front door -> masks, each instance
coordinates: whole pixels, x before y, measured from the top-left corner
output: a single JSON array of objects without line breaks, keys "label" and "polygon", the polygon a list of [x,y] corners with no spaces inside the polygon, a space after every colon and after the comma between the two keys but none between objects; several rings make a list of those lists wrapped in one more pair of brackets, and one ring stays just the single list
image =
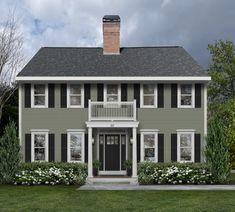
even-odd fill
[{"label": "front door", "polygon": [[120,169],[120,135],[105,135],[105,170],[114,171],[119,171]]}]

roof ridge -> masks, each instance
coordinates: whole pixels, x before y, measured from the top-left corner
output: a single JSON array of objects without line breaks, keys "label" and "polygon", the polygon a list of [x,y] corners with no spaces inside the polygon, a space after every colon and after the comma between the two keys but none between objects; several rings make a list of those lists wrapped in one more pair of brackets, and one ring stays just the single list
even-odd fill
[{"label": "roof ridge", "polygon": [[[122,49],[127,49],[142,48],[184,48],[180,46],[128,46],[126,47],[119,47]],[[67,46],[69,47],[65,46],[44,46],[46,47],[41,47],[41,49],[46,48],[56,48],[54,49],[58,48],[63,49],[61,48],[72,49],[104,49],[101,47],[73,47]]]}]

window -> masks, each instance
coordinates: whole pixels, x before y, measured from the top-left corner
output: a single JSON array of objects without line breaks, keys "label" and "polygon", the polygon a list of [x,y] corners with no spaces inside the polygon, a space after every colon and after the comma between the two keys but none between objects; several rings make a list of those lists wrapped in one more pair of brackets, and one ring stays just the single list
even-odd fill
[{"label": "window", "polygon": [[69,85],[68,86],[67,99],[67,103],[68,107],[75,107],[75,108],[79,107],[83,107],[84,97],[83,99],[84,93],[83,85],[79,84],[71,84]]},{"label": "window", "polygon": [[106,101],[109,102],[120,102],[121,98],[120,99],[121,94],[120,85],[118,84],[107,84],[104,90],[104,96]]},{"label": "window", "polygon": [[157,88],[155,84],[143,84],[141,90],[141,107],[156,107],[157,105],[157,98],[156,96],[157,92]]},{"label": "window", "polygon": [[68,135],[68,162],[84,162],[84,132],[69,132]]},{"label": "window", "polygon": [[47,85],[43,84],[32,84],[31,91],[32,93],[31,97],[32,95],[31,101],[32,101],[31,103],[32,107],[42,108],[44,107],[48,107],[48,90]]},{"label": "window", "polygon": [[177,144],[178,148],[178,155],[177,153],[178,158],[177,161],[180,162],[194,162],[194,132],[189,132],[186,131],[182,132],[178,132]]},{"label": "window", "polygon": [[32,161],[48,161],[48,132],[33,132],[31,133],[32,149],[31,155],[32,157]]},{"label": "window", "polygon": [[180,84],[178,88],[178,107],[186,108],[190,108],[194,107],[194,85],[190,84]]},{"label": "window", "polygon": [[157,162],[158,158],[157,157],[157,141],[158,133],[156,132],[141,132],[141,161],[153,161]]}]

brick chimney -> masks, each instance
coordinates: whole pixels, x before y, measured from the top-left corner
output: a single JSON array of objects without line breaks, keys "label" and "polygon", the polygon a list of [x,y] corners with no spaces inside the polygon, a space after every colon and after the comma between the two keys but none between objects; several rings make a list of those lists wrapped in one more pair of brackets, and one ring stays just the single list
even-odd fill
[{"label": "brick chimney", "polygon": [[120,54],[120,17],[117,15],[105,15],[103,18],[103,54]]}]

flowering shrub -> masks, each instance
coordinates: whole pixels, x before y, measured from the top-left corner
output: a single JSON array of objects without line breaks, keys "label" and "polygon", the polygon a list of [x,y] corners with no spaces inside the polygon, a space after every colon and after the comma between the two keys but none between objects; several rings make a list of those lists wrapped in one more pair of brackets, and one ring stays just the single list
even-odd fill
[{"label": "flowering shrub", "polygon": [[140,184],[210,184],[214,183],[212,175],[209,170],[209,167],[205,164],[188,164],[173,163],[163,164],[151,162],[143,162],[139,164],[138,171],[138,179]]},{"label": "flowering shrub", "polygon": [[41,184],[50,185],[62,184],[69,185],[74,184],[83,185],[85,182],[87,175],[87,171],[86,166],[85,164],[57,163],[41,163],[35,162],[33,163],[21,164],[21,170],[15,175],[14,182],[15,185],[43,185]]}]

